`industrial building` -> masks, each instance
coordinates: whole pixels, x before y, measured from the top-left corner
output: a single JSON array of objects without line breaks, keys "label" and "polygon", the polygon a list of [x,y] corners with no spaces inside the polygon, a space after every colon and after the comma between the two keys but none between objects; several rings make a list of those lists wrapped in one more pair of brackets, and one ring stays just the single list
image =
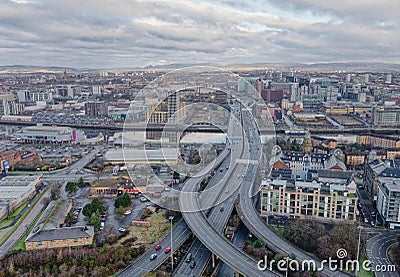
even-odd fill
[{"label": "industrial building", "polygon": [[39,124],[36,126],[32,126],[26,127],[15,133],[12,139],[19,142],[32,143],[77,143],[83,140],[84,136],[83,132],[74,129],[69,127],[49,126],[44,126]]},{"label": "industrial building", "polygon": [[36,189],[40,185],[42,180],[41,176],[6,176],[0,180],[0,220],[7,216],[7,213],[12,212],[25,202],[30,199],[35,195]]}]

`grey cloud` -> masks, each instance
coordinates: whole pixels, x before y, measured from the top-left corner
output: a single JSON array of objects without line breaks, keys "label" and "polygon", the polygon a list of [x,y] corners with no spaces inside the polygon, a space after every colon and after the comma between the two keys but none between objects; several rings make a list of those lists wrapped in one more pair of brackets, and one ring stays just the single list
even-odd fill
[{"label": "grey cloud", "polygon": [[[289,0],[284,3],[277,0],[258,2],[248,1],[164,1],[88,0],[84,1],[70,0],[38,0],[33,4],[23,1],[18,3],[4,0],[0,2],[0,54],[4,64],[25,64],[56,65],[82,67],[114,67],[137,66],[161,63],[224,62],[239,63],[264,62],[304,62],[348,60],[376,60],[392,62],[400,53],[396,46],[400,44],[400,32],[397,27],[399,11],[397,1],[383,1],[377,6],[376,1],[331,1]],[[383,16],[381,5],[389,9],[387,16]],[[371,15],[364,14],[374,9],[376,13]]]}]

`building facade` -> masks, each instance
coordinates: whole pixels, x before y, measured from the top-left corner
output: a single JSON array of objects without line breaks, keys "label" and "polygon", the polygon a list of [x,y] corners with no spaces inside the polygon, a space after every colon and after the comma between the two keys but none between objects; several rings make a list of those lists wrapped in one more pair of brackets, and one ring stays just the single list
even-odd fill
[{"label": "building facade", "polygon": [[261,187],[261,217],[272,215],[284,216],[290,218],[311,218],[326,221],[356,221],[356,207],[357,203],[356,188],[354,182],[348,185],[340,184],[324,184],[316,181],[310,182],[296,181],[293,183],[283,180],[264,181]]},{"label": "building facade", "polygon": [[392,229],[397,228],[395,229],[400,229],[400,180],[387,180],[378,178],[378,182],[377,203],[377,209],[379,214],[383,220],[384,225]]},{"label": "building facade", "polygon": [[86,102],[84,106],[85,111],[85,115],[88,116],[96,117],[100,116],[104,116],[104,117],[108,116],[108,104],[104,102]]}]

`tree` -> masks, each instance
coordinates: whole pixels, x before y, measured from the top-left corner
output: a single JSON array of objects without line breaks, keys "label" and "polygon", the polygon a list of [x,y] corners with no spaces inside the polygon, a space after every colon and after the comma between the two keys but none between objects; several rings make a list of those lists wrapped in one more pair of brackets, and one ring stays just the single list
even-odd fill
[{"label": "tree", "polygon": [[92,205],[93,204],[89,203],[87,204],[83,207],[82,214],[85,216],[89,216],[93,213],[92,210]]},{"label": "tree", "polygon": [[124,193],[123,195],[115,199],[115,204],[114,204],[116,208],[123,207],[125,208],[131,206],[131,199],[128,193]]},{"label": "tree", "polygon": [[65,219],[65,223],[69,226],[70,226],[74,223],[76,223],[76,221],[73,217],[71,212],[69,212],[66,217]]},{"label": "tree", "polygon": [[68,182],[65,188],[65,190],[66,192],[71,194],[72,193],[76,192],[78,188],[78,187],[77,183],[73,182]]},{"label": "tree", "polygon": [[265,242],[261,239],[257,239],[254,243],[254,247],[257,248],[264,248],[265,246]]},{"label": "tree", "polygon": [[325,230],[323,225],[311,221],[303,220],[298,220],[291,222],[291,224],[285,228],[285,236],[292,242],[301,248],[307,251],[314,252],[317,246],[317,239],[324,234]]},{"label": "tree", "polygon": [[88,224],[94,226],[95,228],[99,228],[101,225],[101,221],[102,223],[100,215],[98,211],[97,211],[91,215],[89,220]]},{"label": "tree", "polygon": [[91,203],[86,204],[84,207],[82,211],[83,215],[87,216],[91,216],[93,213],[97,212],[101,213],[106,211],[106,208],[101,202],[98,198],[94,198]]},{"label": "tree", "polygon": [[83,186],[84,183],[83,178],[84,177],[80,177],[78,183],[79,186]]}]

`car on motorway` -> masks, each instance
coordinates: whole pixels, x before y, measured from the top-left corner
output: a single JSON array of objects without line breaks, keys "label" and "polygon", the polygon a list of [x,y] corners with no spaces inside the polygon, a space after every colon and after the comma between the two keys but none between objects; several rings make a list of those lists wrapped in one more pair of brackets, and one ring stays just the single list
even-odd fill
[{"label": "car on motorway", "polygon": [[150,260],[153,260],[157,258],[157,254],[155,253],[150,256]]},{"label": "car on motorway", "polygon": [[223,212],[224,211],[224,207],[221,207],[220,210],[220,212]]},{"label": "car on motorway", "polygon": [[126,232],[126,229],[121,227],[121,228],[118,229],[118,231],[122,233]]},{"label": "car on motorway", "polygon": [[166,254],[171,252],[171,248],[169,247],[168,247],[164,250],[164,254],[165,252]]},{"label": "car on motorway", "polygon": [[196,262],[194,260],[190,263],[189,267],[193,269],[196,265]]},{"label": "car on motorway", "polygon": [[192,253],[189,252],[186,257],[185,262],[187,262],[187,263],[191,262],[193,256]]},{"label": "car on motorway", "polygon": [[161,245],[156,245],[155,248],[156,251],[160,250],[162,248]]}]

